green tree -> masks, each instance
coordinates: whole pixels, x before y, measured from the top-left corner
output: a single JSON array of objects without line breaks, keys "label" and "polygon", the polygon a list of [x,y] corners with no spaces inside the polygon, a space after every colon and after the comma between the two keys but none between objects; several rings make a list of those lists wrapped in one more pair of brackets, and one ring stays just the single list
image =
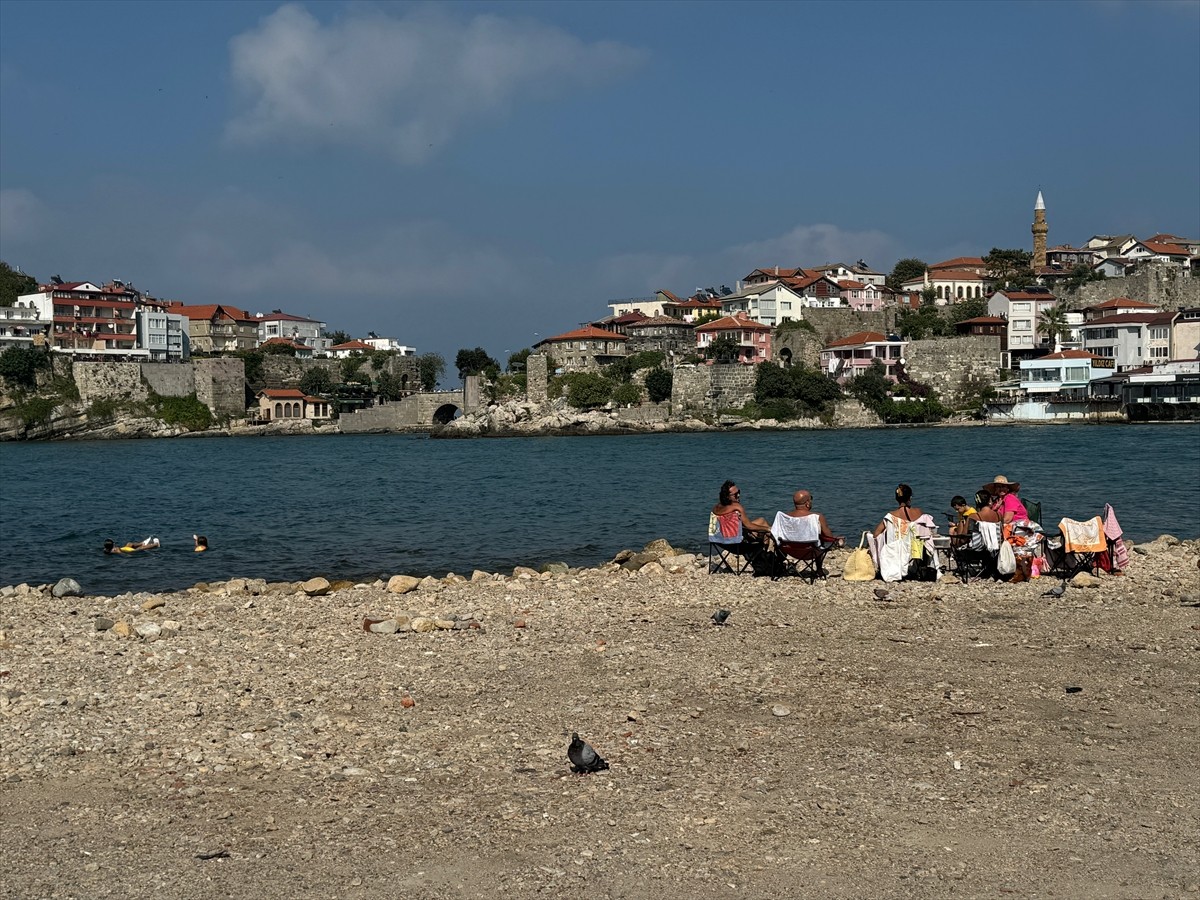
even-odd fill
[{"label": "green tree", "polygon": [[975,298],[973,297],[953,304],[948,307],[947,317],[950,324],[954,324],[969,319],[987,315],[988,309],[988,303],[987,298],[981,297]]},{"label": "green tree", "polygon": [[1070,328],[1067,321],[1067,309],[1059,303],[1043,310],[1039,316],[1037,326],[1038,333],[1046,337],[1051,344],[1057,345],[1061,339],[1070,335]]},{"label": "green tree", "polygon": [[349,342],[354,339],[349,334],[341,330],[325,331],[322,335],[331,342],[331,345],[337,345]]},{"label": "green tree", "polygon": [[691,324],[696,327],[722,318],[722,314],[714,311],[701,314],[696,316]]},{"label": "green tree", "polygon": [[323,367],[315,367],[308,370],[301,378],[299,384],[299,389],[303,392],[310,395],[322,395],[330,393],[333,387],[333,379],[329,371]]},{"label": "green tree", "polygon": [[259,348],[260,352],[266,355],[296,356],[296,349],[289,344],[275,343],[270,343],[264,345]]},{"label": "green tree", "polygon": [[755,400],[761,405],[777,399],[791,399],[791,381],[785,369],[773,362],[765,362],[757,366],[755,386]]},{"label": "green tree", "polygon": [[619,405],[626,406],[639,405],[642,401],[643,393],[640,386],[631,382],[628,382],[617,385],[612,391],[612,400]]},{"label": "green tree", "polygon": [[38,285],[36,279],[24,273],[14,269],[7,263],[0,260],[0,306],[13,306],[19,296],[36,292]]},{"label": "green tree", "polygon": [[938,307],[927,305],[915,310],[904,310],[898,315],[896,326],[898,331],[903,335],[913,340],[919,340],[927,337],[948,335],[953,331],[946,318]]},{"label": "green tree", "polygon": [[918,258],[905,258],[897,261],[892,271],[886,278],[886,285],[893,290],[900,290],[903,283],[923,276],[928,264]]},{"label": "green tree", "polygon": [[640,370],[653,368],[661,365],[665,360],[665,354],[661,351],[643,351],[622,358],[611,364],[605,369],[605,375],[612,380],[624,383],[630,381],[634,373]]},{"label": "green tree", "polygon": [[456,355],[455,362],[460,380],[469,375],[475,375],[484,374],[486,370],[493,368],[499,371],[499,364],[481,346],[473,349],[460,349]]},{"label": "green tree", "polygon": [[867,370],[850,380],[847,386],[847,392],[864,406],[882,417],[890,401],[889,395],[892,385],[886,376],[882,361],[875,359]]},{"label": "green tree", "polygon": [[999,289],[1008,288],[1019,289],[1035,282],[1035,274],[1032,269],[1032,252],[1021,249],[1007,249],[993,248],[983,259],[986,275]]},{"label": "green tree", "polygon": [[936,305],[937,295],[934,285],[928,285],[920,290],[921,304],[925,307],[931,307]]},{"label": "green tree", "polygon": [[367,380],[366,377],[360,374],[360,369],[367,361],[366,357],[357,353],[341,360],[339,368],[342,382],[347,383],[354,382],[363,383]]},{"label": "green tree", "polygon": [[530,348],[526,348],[511,354],[508,358],[506,366],[507,371],[511,373],[524,372],[526,368],[528,358],[532,352]]},{"label": "green tree", "polygon": [[705,349],[707,358],[722,361],[729,361],[736,360],[740,354],[740,345],[737,339],[729,334],[721,334],[714,338]]},{"label": "green tree", "polygon": [[613,383],[602,375],[590,372],[573,372],[564,376],[567,400],[570,405],[580,409],[587,409],[603,405],[612,399]]},{"label": "green tree", "polygon": [[12,385],[33,391],[37,387],[36,376],[38,371],[49,369],[51,365],[48,352],[39,348],[13,346],[0,353],[0,376]]},{"label": "green tree", "polygon": [[401,377],[385,370],[379,374],[377,381],[377,395],[387,400],[400,400],[406,395]]},{"label": "green tree", "polygon": [[646,388],[650,401],[657,403],[670,399],[673,387],[673,371],[661,367],[650,370],[645,379]]},{"label": "green tree", "polygon": [[434,391],[437,386],[438,380],[445,370],[445,362],[442,356],[437,353],[430,352],[418,356],[416,360],[419,378],[422,388],[426,391]]}]

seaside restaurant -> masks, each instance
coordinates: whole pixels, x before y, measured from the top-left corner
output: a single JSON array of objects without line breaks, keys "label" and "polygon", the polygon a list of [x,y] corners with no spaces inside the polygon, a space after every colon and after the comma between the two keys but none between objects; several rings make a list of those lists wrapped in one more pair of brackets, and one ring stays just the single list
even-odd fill
[{"label": "seaside restaurant", "polygon": [[1019,365],[1021,370],[1020,387],[1024,394],[1043,400],[1088,400],[1091,382],[1112,375],[1114,362],[1082,350],[1064,350],[1035,359],[1022,360]]}]

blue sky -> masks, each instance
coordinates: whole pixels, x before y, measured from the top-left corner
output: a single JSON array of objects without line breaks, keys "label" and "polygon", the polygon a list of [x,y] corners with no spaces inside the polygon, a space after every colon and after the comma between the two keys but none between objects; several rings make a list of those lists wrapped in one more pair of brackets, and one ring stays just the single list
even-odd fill
[{"label": "blue sky", "polygon": [[1029,247],[1033,198],[1045,192],[1052,245],[1109,233],[1200,235],[1200,2],[919,3],[116,3],[0,3],[0,257],[40,278],[125,279],[161,297],[307,315],[359,336],[373,330],[452,361],[457,348],[481,345],[498,357],[607,314],[611,299],[733,283],[756,267],[864,260],[884,272],[906,255],[936,260],[1003,247]]}]

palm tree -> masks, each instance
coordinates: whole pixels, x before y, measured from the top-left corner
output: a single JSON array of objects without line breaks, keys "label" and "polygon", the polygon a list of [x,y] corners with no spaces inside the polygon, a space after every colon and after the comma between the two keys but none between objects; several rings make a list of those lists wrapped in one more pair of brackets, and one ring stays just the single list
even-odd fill
[{"label": "palm tree", "polygon": [[1061,339],[1070,334],[1070,327],[1067,321],[1067,309],[1059,303],[1042,310],[1037,325],[1038,333],[1044,335],[1049,341],[1053,343],[1055,352],[1061,349]]}]

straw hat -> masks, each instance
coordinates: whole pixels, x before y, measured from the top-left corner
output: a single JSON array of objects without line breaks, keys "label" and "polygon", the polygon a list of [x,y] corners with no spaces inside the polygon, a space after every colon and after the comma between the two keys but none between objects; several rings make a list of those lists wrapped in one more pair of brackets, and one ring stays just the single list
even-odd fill
[{"label": "straw hat", "polygon": [[992,482],[984,486],[983,490],[987,491],[991,494],[995,494],[998,487],[1003,487],[1013,494],[1020,491],[1020,482],[1011,482],[1003,475],[997,475]]}]

